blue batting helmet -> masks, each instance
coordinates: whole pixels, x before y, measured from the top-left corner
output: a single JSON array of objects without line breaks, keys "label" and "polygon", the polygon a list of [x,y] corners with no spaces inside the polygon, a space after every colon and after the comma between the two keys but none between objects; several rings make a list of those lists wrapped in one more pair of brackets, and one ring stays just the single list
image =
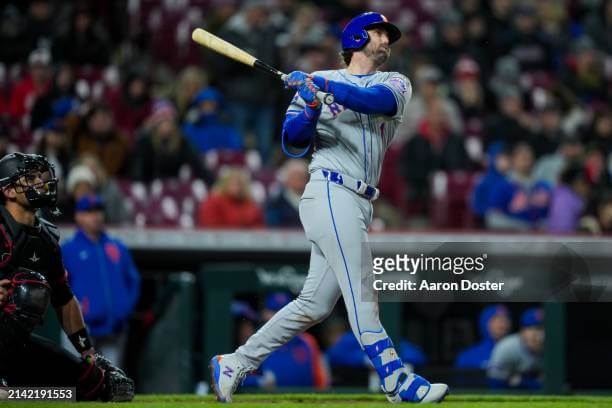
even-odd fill
[{"label": "blue batting helmet", "polygon": [[387,31],[389,39],[389,44],[391,44],[398,40],[401,36],[400,30],[394,25],[388,22],[387,18],[382,14],[374,12],[367,12],[357,16],[350,21],[345,27],[342,34],[342,49],[345,50],[351,49],[358,50],[365,46],[369,40],[367,30],[376,27],[382,27]]}]

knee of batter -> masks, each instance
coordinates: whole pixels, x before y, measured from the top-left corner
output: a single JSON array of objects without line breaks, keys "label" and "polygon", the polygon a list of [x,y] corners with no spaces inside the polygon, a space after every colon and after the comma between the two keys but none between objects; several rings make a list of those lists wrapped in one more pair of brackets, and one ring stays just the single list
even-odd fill
[{"label": "knee of batter", "polygon": [[300,295],[294,302],[296,306],[308,319],[314,323],[318,323],[326,319],[332,312],[338,297],[332,302],[330,301],[325,301],[315,300],[311,298],[303,297]]}]

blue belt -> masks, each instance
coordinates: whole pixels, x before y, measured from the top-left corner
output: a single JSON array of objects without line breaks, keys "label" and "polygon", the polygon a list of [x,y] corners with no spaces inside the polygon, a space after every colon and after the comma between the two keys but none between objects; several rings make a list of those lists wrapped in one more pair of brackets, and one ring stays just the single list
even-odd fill
[{"label": "blue belt", "polygon": [[321,169],[324,178],[331,182],[344,186],[358,194],[372,201],[376,200],[379,195],[379,191],[376,187],[369,185],[362,181],[339,173],[331,170]]}]

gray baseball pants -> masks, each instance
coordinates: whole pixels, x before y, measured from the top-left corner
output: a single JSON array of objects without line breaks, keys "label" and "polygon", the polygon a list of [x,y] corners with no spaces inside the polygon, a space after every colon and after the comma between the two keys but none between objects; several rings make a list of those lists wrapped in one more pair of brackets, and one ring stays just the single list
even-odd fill
[{"label": "gray baseball pants", "polygon": [[[379,311],[377,301],[362,301],[362,277],[371,276],[371,252],[368,243],[367,231],[372,218],[372,207],[371,202],[343,186],[325,180],[318,172],[314,172],[306,187],[299,206],[299,213],[306,235],[312,246],[309,271],[303,288],[298,297],[279,311],[243,345],[236,350],[236,355],[244,365],[250,369],[256,369],[269,354],[286,343],[295,335],[308,329],[328,316],[341,295],[344,299],[351,328],[361,345],[371,343],[386,336],[379,319]],[[365,298],[378,300],[375,293],[368,293]],[[370,269],[362,274],[362,268]]]}]

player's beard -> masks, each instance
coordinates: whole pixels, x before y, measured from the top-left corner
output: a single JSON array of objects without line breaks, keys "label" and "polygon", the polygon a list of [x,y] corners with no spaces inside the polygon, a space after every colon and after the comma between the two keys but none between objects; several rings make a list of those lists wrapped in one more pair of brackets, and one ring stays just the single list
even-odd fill
[{"label": "player's beard", "polygon": [[390,48],[387,46],[380,45],[375,49],[372,48],[370,43],[364,50],[364,54],[374,62],[375,66],[379,67],[386,63],[390,55]]}]

